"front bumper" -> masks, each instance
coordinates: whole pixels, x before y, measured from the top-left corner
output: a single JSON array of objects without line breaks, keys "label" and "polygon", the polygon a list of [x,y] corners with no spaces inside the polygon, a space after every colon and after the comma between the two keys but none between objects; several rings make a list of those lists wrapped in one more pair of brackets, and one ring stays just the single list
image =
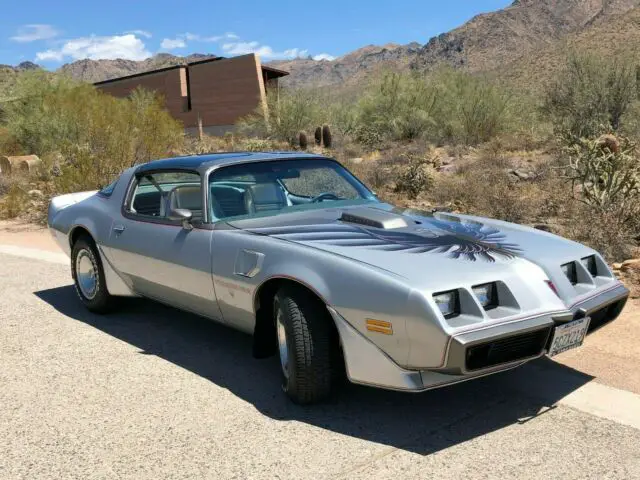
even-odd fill
[{"label": "front bumper", "polygon": [[400,367],[386,354],[354,328],[333,309],[328,308],[339,331],[348,376],[351,382],[388,389],[417,392],[446,386],[514,368],[546,354],[555,325],[588,315],[592,318],[589,333],[612,321],[620,314],[630,293],[620,282],[611,288],[574,304],[565,311],[549,313],[482,328],[452,336],[448,343],[445,367],[435,370],[408,370]]}]

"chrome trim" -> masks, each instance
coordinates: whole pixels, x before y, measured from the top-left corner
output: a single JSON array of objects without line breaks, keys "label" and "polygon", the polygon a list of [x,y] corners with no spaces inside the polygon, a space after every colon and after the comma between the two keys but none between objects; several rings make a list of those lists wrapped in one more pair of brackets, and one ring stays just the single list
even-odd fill
[{"label": "chrome trim", "polygon": [[619,281],[615,286],[588,298],[582,300],[574,304],[570,307],[572,312],[575,314],[579,312],[583,315],[587,315],[595,311],[621,300],[628,298],[630,291]]}]

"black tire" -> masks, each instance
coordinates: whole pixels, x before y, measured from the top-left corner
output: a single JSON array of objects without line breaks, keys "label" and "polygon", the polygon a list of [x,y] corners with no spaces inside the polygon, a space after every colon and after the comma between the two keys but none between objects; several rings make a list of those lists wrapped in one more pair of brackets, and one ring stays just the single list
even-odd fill
[{"label": "black tire", "polygon": [[[99,254],[92,239],[85,234],[76,240],[72,247],[71,256],[71,267],[75,290],[78,296],[87,309],[92,312],[101,314],[109,312],[113,309],[115,302],[115,298],[108,293],[103,268]],[[79,255],[85,258],[85,262],[89,261],[93,267],[93,271],[98,274],[94,276],[96,282],[93,294],[88,294],[83,291],[83,287],[80,285],[77,271]]]},{"label": "black tire", "polygon": [[324,305],[316,298],[300,288],[288,286],[280,288],[274,299],[274,317],[277,331],[280,326],[280,320],[286,334],[287,368],[285,368],[280,349],[278,353],[281,361],[282,385],[283,389],[293,402],[299,404],[311,404],[320,402],[328,398],[331,392],[333,373],[333,351],[332,322]]}]

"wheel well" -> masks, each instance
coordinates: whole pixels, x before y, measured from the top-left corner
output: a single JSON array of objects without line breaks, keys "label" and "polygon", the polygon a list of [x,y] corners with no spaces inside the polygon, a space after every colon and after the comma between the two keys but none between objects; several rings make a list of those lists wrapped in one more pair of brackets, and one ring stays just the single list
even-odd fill
[{"label": "wheel well", "polygon": [[326,312],[327,320],[331,326],[332,336],[339,351],[340,345],[338,332],[334,322],[326,308],[326,303],[317,293],[307,286],[301,283],[290,279],[276,278],[267,281],[260,287],[255,297],[255,312],[256,322],[253,339],[254,347],[254,355],[260,357],[269,356],[276,353],[276,332],[272,308],[274,299],[276,294],[280,288],[286,285],[294,286],[307,294],[317,302],[319,308],[323,308]]},{"label": "wheel well", "polygon": [[95,245],[95,241],[89,231],[85,228],[81,226],[76,226],[71,232],[69,236],[69,242],[71,249],[76,242],[81,236],[87,236]]}]

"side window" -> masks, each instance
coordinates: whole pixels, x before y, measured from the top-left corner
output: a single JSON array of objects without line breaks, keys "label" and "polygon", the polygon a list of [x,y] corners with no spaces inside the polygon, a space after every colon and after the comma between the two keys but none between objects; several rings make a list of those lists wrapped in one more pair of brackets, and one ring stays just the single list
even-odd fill
[{"label": "side window", "polygon": [[194,220],[202,220],[202,199],[200,179],[199,174],[191,172],[156,172],[137,176],[128,210],[132,214],[159,219],[167,218],[171,210],[180,208],[192,210]]}]

